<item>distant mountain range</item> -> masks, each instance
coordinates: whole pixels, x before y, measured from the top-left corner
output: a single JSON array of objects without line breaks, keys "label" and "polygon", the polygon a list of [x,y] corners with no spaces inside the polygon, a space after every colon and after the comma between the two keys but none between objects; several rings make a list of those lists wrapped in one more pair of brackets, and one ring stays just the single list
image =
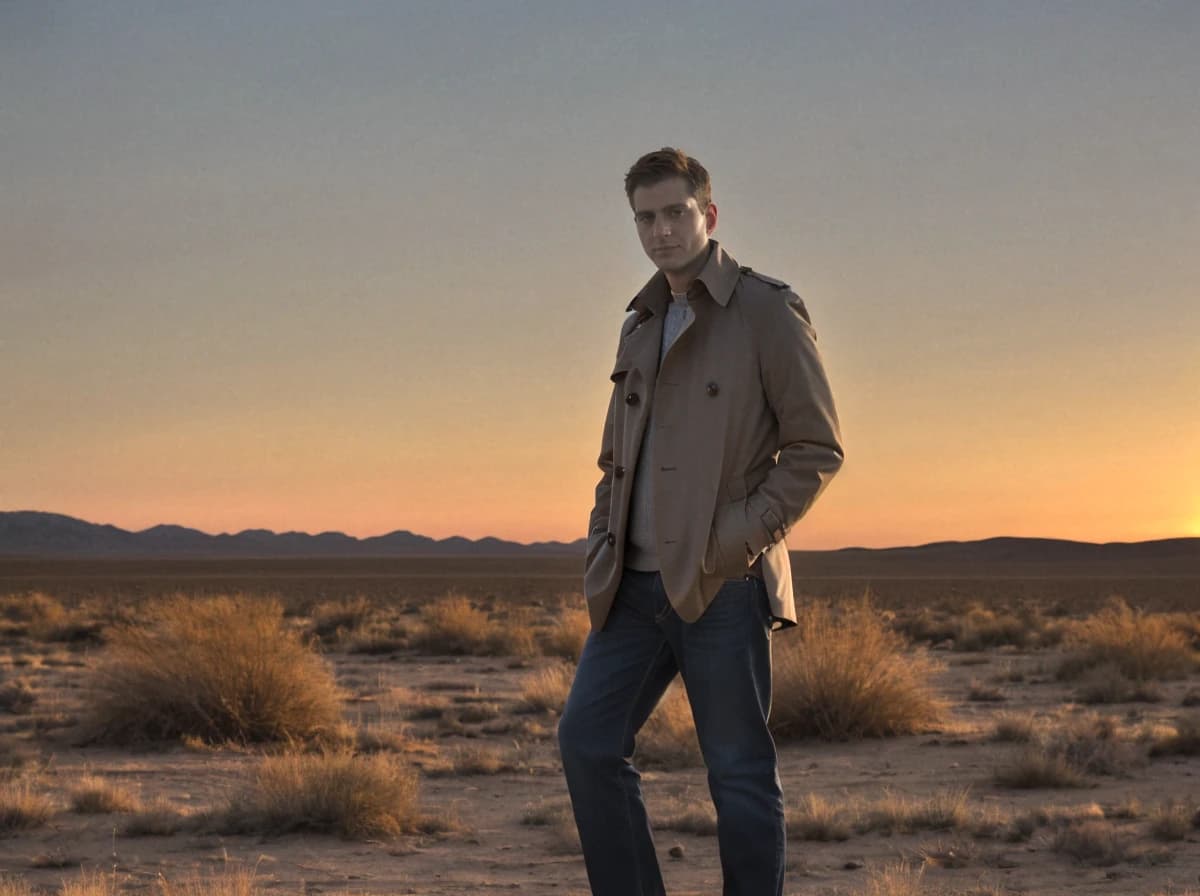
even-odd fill
[{"label": "distant mountain range", "polygon": [[[404,530],[361,539],[340,532],[304,533],[251,529],[232,534],[214,535],[176,525],[159,525],[137,532],[52,513],[33,511],[0,512],[0,556],[119,557],[387,557],[424,556],[577,556],[583,553],[586,540],[524,544],[491,537],[473,540],[457,536],[438,540]],[[860,575],[870,568],[885,568],[899,575],[986,568],[998,573],[1038,570],[1105,574],[1133,572],[1168,575],[1200,575],[1200,538],[1178,538],[1129,543],[1115,542],[1102,544],[1043,538],[998,537],[980,540],[937,542],[918,546],[875,549],[855,547],[829,551],[792,551],[793,563],[819,567],[824,575]]]},{"label": "distant mountain range", "polygon": [[136,532],[53,513],[33,511],[0,512],[0,555],[115,557],[246,557],[341,556],[345,557],[503,555],[576,555],[585,549],[586,538],[569,544],[555,541],[524,544],[490,537],[474,540],[457,536],[438,540],[404,530],[361,539],[338,532],[307,533],[294,531],[278,533],[263,529],[250,529],[232,534],[215,535],[176,525],[159,525]]}]

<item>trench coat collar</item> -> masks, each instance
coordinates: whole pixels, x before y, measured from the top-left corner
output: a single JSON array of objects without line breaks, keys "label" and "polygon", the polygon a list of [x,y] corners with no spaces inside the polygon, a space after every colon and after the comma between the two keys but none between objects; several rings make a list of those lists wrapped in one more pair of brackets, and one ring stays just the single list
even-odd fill
[{"label": "trench coat collar", "polygon": [[[732,257],[726,253],[715,239],[709,239],[710,249],[708,259],[697,277],[697,282],[702,283],[711,298],[723,307],[727,305],[741,273],[740,267]],[[626,311],[637,311],[644,316],[651,314],[661,317],[672,298],[665,274],[658,270],[627,306]]]}]

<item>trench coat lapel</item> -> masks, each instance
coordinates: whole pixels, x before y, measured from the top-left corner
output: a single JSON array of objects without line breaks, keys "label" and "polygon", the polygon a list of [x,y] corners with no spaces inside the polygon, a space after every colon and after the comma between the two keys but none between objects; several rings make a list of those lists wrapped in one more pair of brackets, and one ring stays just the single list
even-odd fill
[{"label": "trench coat lapel", "polygon": [[662,340],[663,316],[658,313],[648,317],[631,331],[622,344],[615,363],[612,377],[615,381],[621,374],[634,370],[638,371],[648,399],[654,394],[654,387],[657,375]]}]

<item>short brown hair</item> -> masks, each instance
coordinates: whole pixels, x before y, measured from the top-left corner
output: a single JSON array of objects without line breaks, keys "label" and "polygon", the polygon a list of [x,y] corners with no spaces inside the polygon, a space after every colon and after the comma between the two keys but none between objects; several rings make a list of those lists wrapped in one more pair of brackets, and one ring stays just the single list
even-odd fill
[{"label": "short brown hair", "polygon": [[711,180],[708,172],[698,161],[679,149],[671,147],[664,148],[645,154],[636,161],[625,175],[625,190],[631,206],[633,193],[636,188],[651,185],[670,178],[679,177],[684,179],[702,211],[711,203]]}]

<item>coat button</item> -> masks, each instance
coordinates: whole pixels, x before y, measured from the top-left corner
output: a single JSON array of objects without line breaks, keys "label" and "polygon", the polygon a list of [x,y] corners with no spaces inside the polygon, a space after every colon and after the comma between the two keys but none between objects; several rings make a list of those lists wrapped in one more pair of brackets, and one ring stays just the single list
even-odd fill
[{"label": "coat button", "polygon": [[625,398],[626,403],[632,406],[637,405],[639,401],[639,397],[637,393],[628,393]]},{"label": "coat button", "polygon": [[609,532],[607,536],[607,543],[611,546],[615,545],[616,541],[616,537],[613,533]]},{"label": "coat button", "polygon": [[707,383],[706,387],[706,391],[709,396],[716,396],[719,392],[719,385],[714,381]]},{"label": "coat button", "polygon": [[625,468],[619,465],[614,467],[613,473],[616,478],[620,478],[624,476],[625,472]]}]

